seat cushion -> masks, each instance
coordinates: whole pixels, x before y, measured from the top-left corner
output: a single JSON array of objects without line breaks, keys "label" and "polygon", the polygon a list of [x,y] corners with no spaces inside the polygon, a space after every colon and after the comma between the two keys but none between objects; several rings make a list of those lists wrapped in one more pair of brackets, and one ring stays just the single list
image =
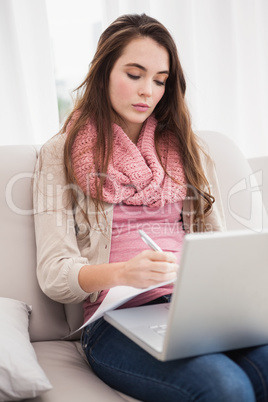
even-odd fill
[{"label": "seat cushion", "polygon": [[34,342],[33,345],[35,351],[40,365],[45,372],[52,385],[52,389],[36,398],[23,401],[26,402],[71,402],[75,401],[84,402],[92,401],[105,402],[121,402],[129,399],[126,399],[101,381],[93,372],[79,350],[80,346],[79,342],[63,341],[49,341],[47,342]]}]

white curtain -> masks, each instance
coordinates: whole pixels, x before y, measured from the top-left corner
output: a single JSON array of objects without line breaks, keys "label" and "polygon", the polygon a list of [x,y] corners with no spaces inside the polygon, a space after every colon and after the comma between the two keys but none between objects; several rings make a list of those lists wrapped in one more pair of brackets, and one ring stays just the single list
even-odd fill
[{"label": "white curtain", "polygon": [[49,34],[45,0],[0,0],[0,123],[0,144],[22,144],[43,143],[59,130],[57,101],[54,76],[54,71],[51,54],[51,47]]},{"label": "white curtain", "polygon": [[[102,0],[102,30],[122,13],[146,13],[160,20],[171,32],[176,42],[187,81],[187,101],[191,112],[194,130],[214,130],[222,132],[234,140],[247,157],[268,154],[268,0]],[[0,143],[41,143],[52,136],[58,129],[58,115],[53,62],[52,58],[45,0],[0,0],[0,120],[1,128]],[[62,4],[62,20],[64,20],[67,8],[75,10],[85,4],[84,0],[64,0]],[[76,48],[81,42],[80,37],[72,39]],[[77,54],[69,42],[69,55]],[[87,0],[87,6],[91,3],[93,13],[95,0]],[[92,47],[92,35],[89,33],[88,45]],[[83,21],[89,11],[83,13]],[[67,26],[69,30],[72,26],[71,21]],[[74,37],[77,30],[72,30]]]},{"label": "white curtain", "polygon": [[268,19],[268,0],[142,0],[137,1],[125,0],[103,0],[104,20],[103,28],[120,14],[130,12],[145,12],[161,21],[171,32],[176,42],[187,81],[187,99],[192,117],[194,130],[214,130],[222,132],[234,140],[246,156],[268,155]]}]

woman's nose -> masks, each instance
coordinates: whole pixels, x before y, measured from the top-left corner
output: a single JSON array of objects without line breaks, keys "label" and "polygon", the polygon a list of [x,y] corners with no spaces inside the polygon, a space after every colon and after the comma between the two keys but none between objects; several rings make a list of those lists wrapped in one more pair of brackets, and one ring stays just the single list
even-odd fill
[{"label": "woman's nose", "polygon": [[148,97],[152,96],[152,82],[148,80],[144,80],[141,84],[141,85],[139,89],[139,94],[140,96],[144,96]]}]

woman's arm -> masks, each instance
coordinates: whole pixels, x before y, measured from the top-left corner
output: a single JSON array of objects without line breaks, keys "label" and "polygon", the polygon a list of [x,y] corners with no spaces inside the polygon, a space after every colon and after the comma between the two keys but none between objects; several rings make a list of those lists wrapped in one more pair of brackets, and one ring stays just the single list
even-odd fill
[{"label": "woman's arm", "polygon": [[64,303],[81,302],[89,296],[89,293],[84,291],[80,286],[78,280],[78,275],[81,267],[88,263],[87,258],[82,257],[78,247],[74,227],[74,220],[72,212],[68,205],[67,198],[67,188],[65,177],[63,162],[64,136],[56,136],[43,146],[39,156],[34,175],[33,198],[35,231],[37,250],[37,277],[41,288],[47,296],[54,300]]},{"label": "woman's arm", "polygon": [[178,267],[176,261],[176,257],[173,253],[167,252],[160,252],[149,250],[144,250],[133,258],[126,262],[103,264],[85,266],[81,268],[79,275],[79,282],[81,287],[87,292],[93,292],[102,289],[108,289],[115,286],[124,285],[142,288],[146,288],[165,281],[175,280]]}]

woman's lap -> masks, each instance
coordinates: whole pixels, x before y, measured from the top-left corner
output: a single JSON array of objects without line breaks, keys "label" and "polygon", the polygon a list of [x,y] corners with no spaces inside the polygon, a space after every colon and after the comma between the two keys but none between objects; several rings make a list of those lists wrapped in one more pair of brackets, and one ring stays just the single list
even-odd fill
[{"label": "woman's lap", "polygon": [[[82,338],[82,345],[89,362],[95,372],[102,380],[112,387],[120,391],[143,401],[171,401],[225,402],[240,401],[244,402],[255,401],[254,391],[258,397],[257,401],[266,401],[265,396],[268,372],[268,347],[249,349],[234,352],[227,354],[219,353],[166,362],[159,362],[117,330],[101,319],[91,326],[85,328]],[[263,356],[267,364],[258,364]]]}]

